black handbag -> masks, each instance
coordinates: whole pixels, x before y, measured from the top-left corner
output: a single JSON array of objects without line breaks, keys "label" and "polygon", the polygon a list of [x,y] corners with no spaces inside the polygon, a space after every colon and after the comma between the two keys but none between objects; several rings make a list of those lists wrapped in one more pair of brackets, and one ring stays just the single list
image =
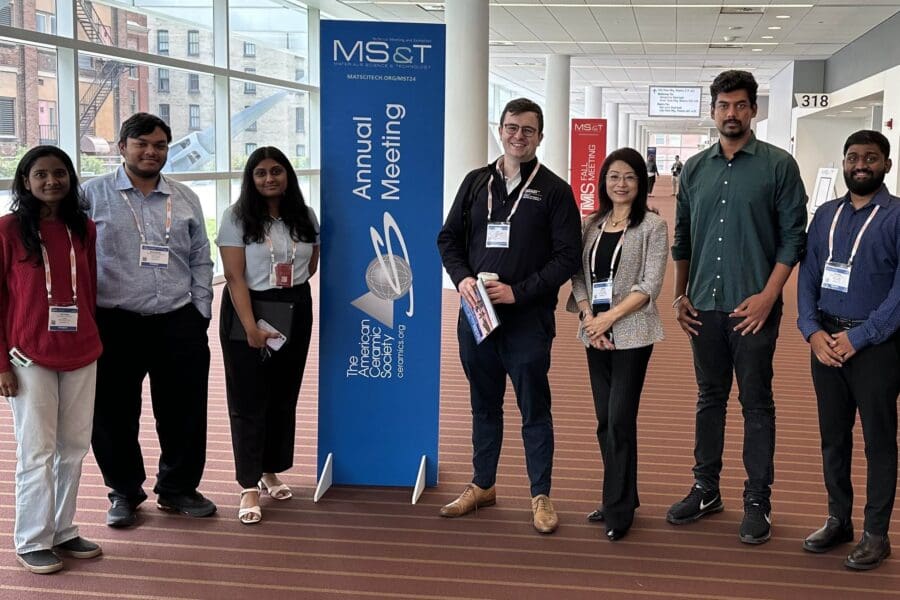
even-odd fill
[{"label": "black handbag", "polygon": [[[294,311],[294,303],[251,299],[252,309],[255,321],[263,319],[284,335],[286,339],[285,343],[290,342]],[[229,337],[233,341],[247,341],[246,332],[235,310],[234,312]]]}]

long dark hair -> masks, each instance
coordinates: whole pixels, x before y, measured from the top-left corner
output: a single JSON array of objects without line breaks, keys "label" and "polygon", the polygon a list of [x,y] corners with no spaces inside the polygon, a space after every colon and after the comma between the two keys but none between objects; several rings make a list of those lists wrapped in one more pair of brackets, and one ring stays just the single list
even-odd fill
[{"label": "long dark hair", "polygon": [[635,227],[641,224],[648,211],[654,212],[648,206],[647,202],[649,185],[648,180],[648,172],[646,164],[641,154],[632,148],[621,148],[610,153],[604,161],[601,167],[598,184],[599,192],[599,200],[597,210],[595,214],[598,220],[612,211],[613,205],[606,188],[606,178],[612,164],[617,161],[625,162],[633,169],[638,179],[638,187],[637,194],[632,204],[629,219],[629,227]]},{"label": "long dark hair", "polygon": [[270,220],[267,202],[257,189],[253,177],[253,171],[264,159],[273,159],[285,169],[287,177],[287,188],[279,206],[279,216],[288,227],[292,238],[296,242],[315,242],[316,232],[303,197],[294,168],[283,152],[274,147],[267,146],[258,148],[249,156],[243,172],[240,196],[235,205],[234,214],[236,219],[242,226],[244,233],[242,241],[246,244],[264,242]]},{"label": "long dark hair", "polygon": [[26,251],[26,260],[33,260],[38,265],[42,263],[41,246],[39,227],[43,205],[25,185],[35,163],[38,159],[48,156],[56,157],[62,162],[68,172],[69,180],[69,191],[58,207],[58,219],[68,227],[83,243],[87,234],[87,205],[82,196],[74,166],[69,156],[56,146],[42,145],[33,148],[26,153],[19,162],[15,171],[11,188],[12,199],[10,212],[18,218],[23,246]]}]

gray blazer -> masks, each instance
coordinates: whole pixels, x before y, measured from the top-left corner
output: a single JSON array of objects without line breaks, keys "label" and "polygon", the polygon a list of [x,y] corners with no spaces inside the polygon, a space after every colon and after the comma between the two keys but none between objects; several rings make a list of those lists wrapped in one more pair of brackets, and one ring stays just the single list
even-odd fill
[{"label": "gray blazer", "polygon": [[[648,211],[639,227],[626,229],[618,265],[613,281],[613,306],[619,303],[630,293],[636,291],[648,295],[651,300],[635,312],[615,322],[612,328],[613,341],[617,349],[630,349],[650,345],[664,338],[662,325],[655,301],[662,288],[668,254],[667,222],[658,215]],[[567,311],[579,313],[578,302],[584,300],[590,301],[591,272],[590,257],[591,248],[599,233],[600,216],[595,213],[582,221],[582,269],[572,277],[572,291],[567,303]],[[579,327],[578,337],[585,342],[581,327]]]}]

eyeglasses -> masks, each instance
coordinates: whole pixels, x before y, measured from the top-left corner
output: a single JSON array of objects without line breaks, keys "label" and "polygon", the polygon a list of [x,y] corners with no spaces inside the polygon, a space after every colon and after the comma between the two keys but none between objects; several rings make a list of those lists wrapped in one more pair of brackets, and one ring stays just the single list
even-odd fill
[{"label": "eyeglasses", "polygon": [[608,174],[606,177],[606,181],[611,184],[616,185],[622,182],[630,186],[633,185],[637,185],[638,181],[637,176],[632,174],[628,174],[624,176],[617,174]]},{"label": "eyeglasses", "polygon": [[537,133],[537,129],[529,126],[525,126],[521,127],[518,124],[508,123],[503,125],[504,131],[509,135],[515,135],[521,130],[522,135],[527,138],[533,137]]},{"label": "eyeglasses", "polygon": [[866,165],[870,165],[877,164],[882,159],[881,155],[874,153],[869,153],[861,156],[854,153],[852,153],[845,156],[844,161],[846,165],[854,165],[858,163],[861,158]]}]

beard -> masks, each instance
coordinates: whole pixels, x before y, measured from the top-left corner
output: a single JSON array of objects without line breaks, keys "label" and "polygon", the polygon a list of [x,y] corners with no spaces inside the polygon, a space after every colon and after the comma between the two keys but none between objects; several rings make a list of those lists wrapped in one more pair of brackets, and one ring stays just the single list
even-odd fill
[{"label": "beard", "polygon": [[[723,123],[721,127],[717,129],[721,135],[727,138],[740,138],[744,136],[746,132],[746,130],[741,122],[736,120],[731,120]],[[728,130],[727,125],[737,125],[737,128]]]},{"label": "beard", "polygon": [[[845,171],[844,176],[845,182],[850,192],[859,196],[866,196],[875,192],[882,186],[886,172],[876,173],[868,169],[864,170],[854,170],[849,172]],[[858,180],[854,179],[853,174],[863,172],[870,174],[870,178],[863,180]]]}]

